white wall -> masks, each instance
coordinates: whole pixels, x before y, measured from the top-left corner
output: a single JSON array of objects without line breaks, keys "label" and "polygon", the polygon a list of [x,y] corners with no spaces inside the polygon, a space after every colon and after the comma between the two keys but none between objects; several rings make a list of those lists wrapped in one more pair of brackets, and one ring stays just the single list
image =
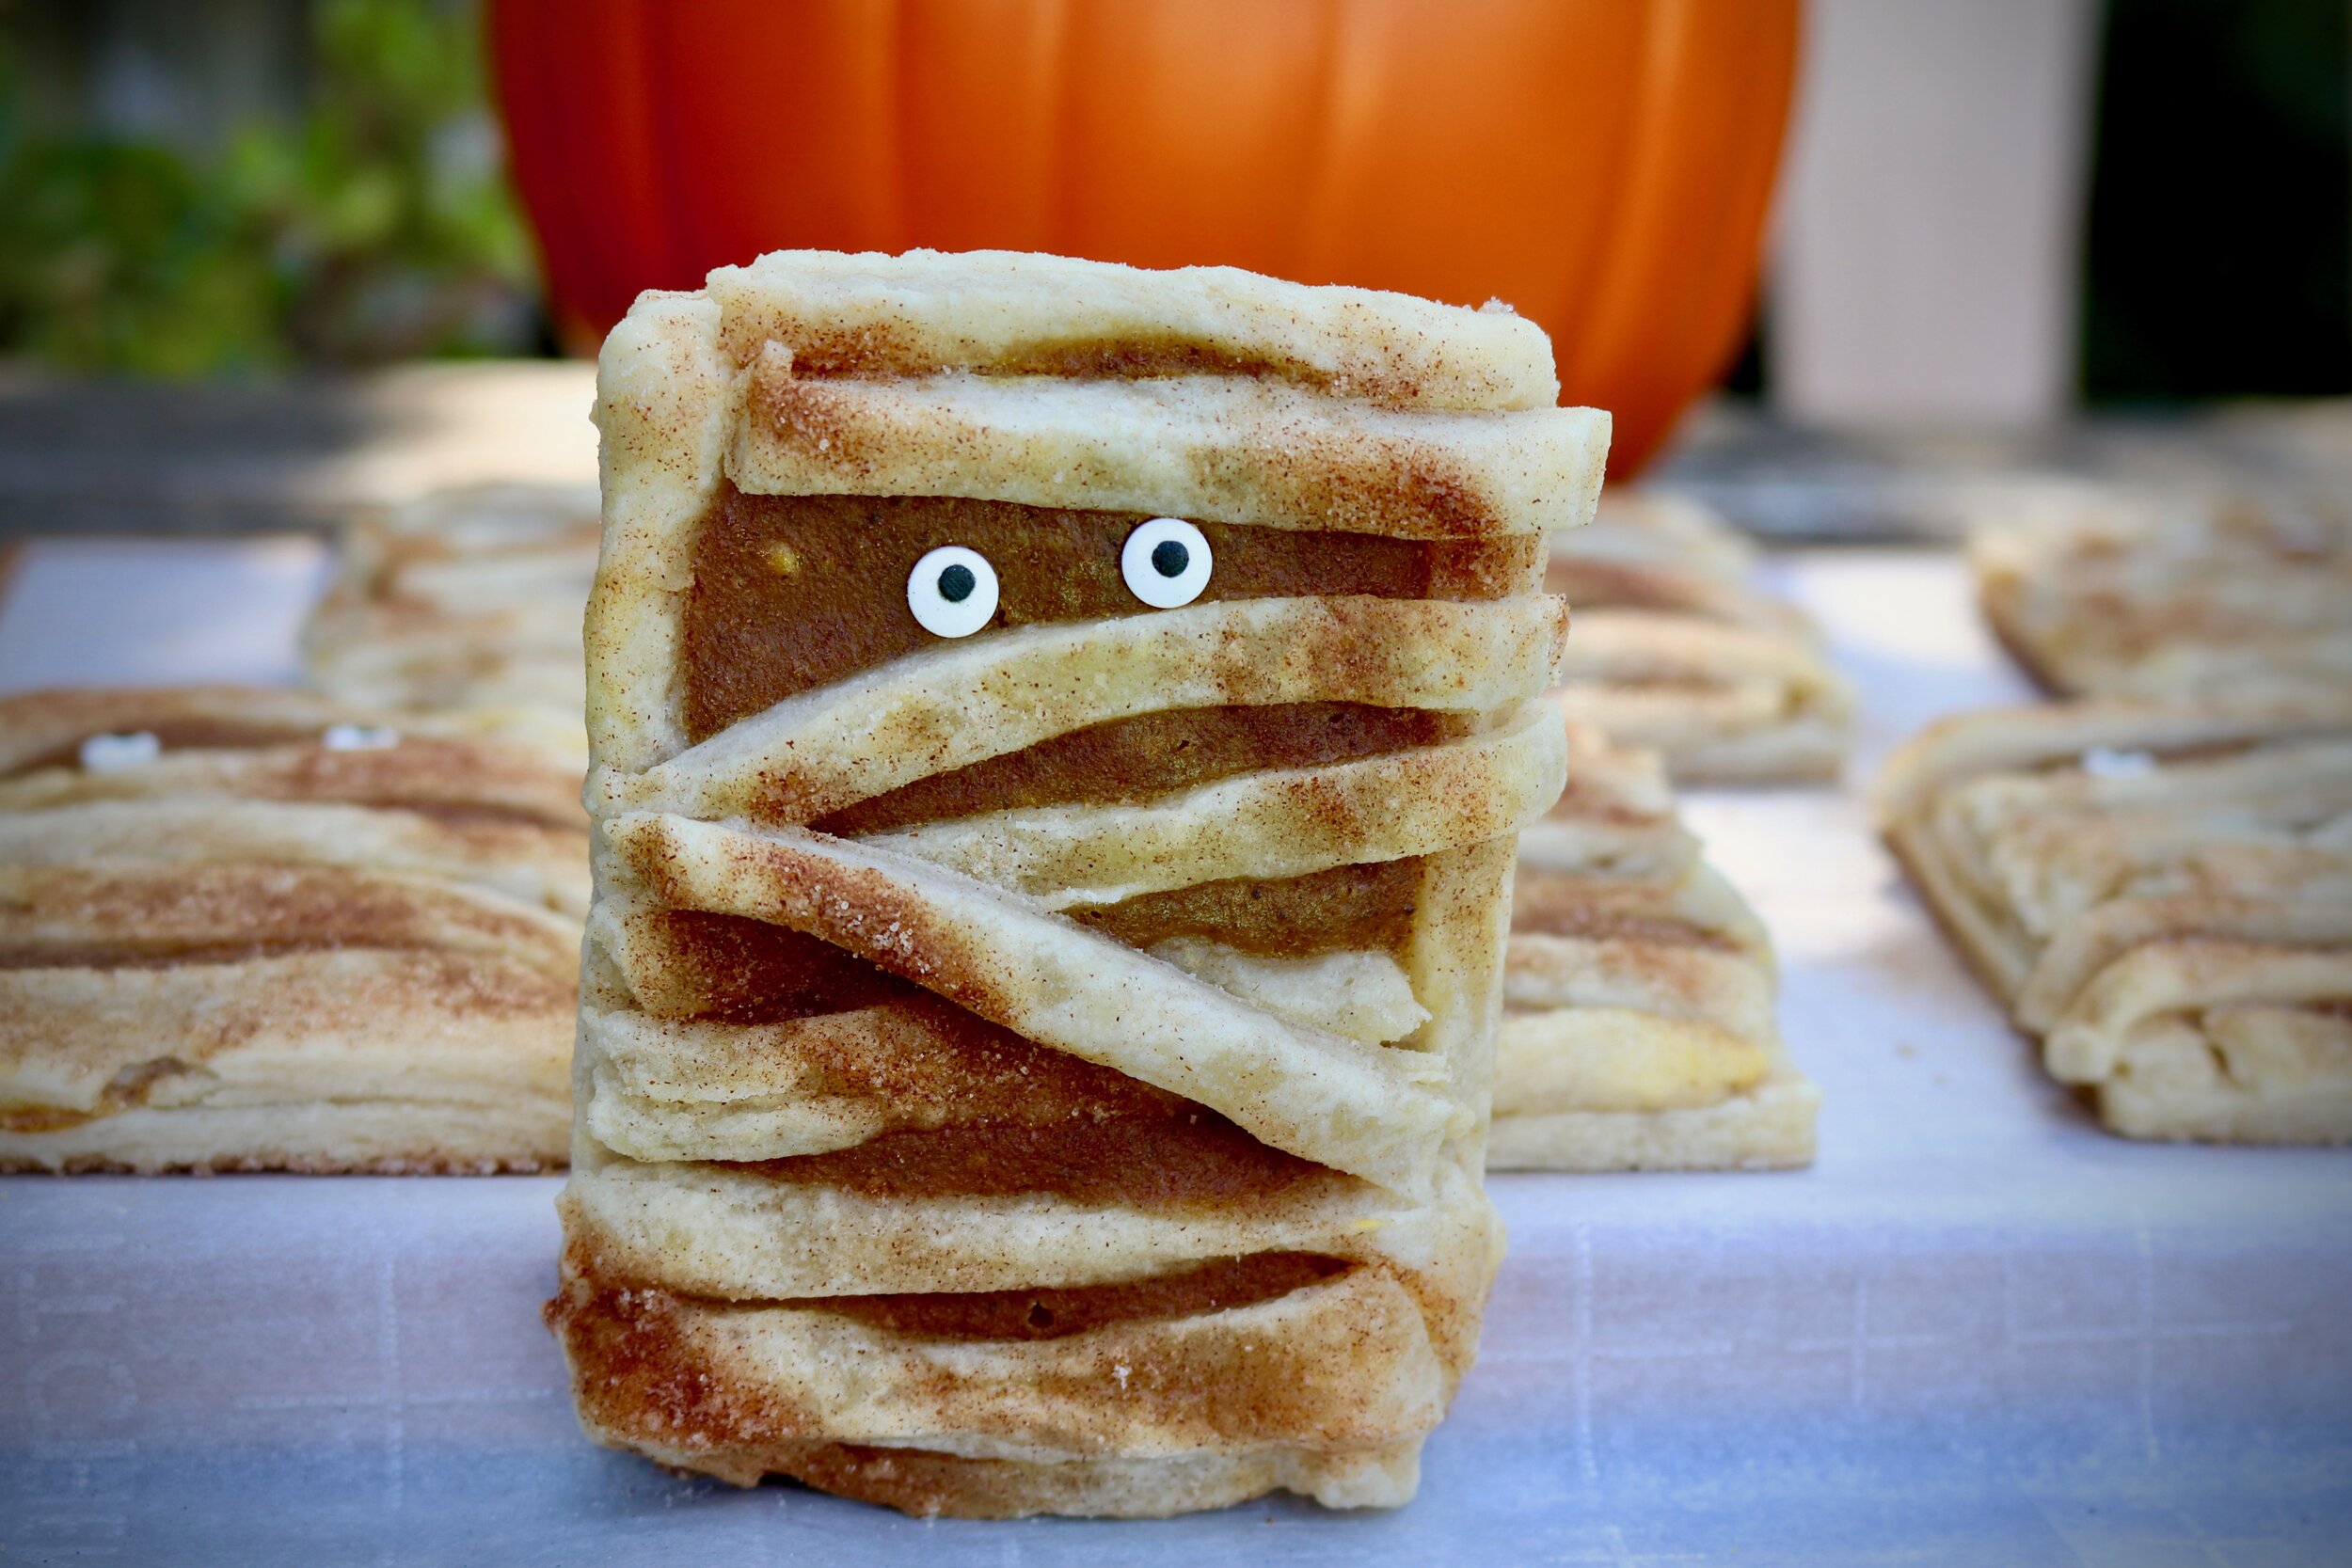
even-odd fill
[{"label": "white wall", "polygon": [[1831,424],[2020,426],[2063,413],[2074,387],[2076,309],[2100,0],[1811,0],[1792,152],[1782,197],[1771,285],[1770,391],[1775,407],[1795,418]]}]

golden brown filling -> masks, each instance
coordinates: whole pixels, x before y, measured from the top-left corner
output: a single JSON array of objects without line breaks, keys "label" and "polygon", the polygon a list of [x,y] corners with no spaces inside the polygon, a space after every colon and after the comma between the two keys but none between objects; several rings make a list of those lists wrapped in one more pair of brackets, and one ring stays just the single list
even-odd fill
[{"label": "golden brown filling", "polygon": [[1041,1339],[1060,1338],[1120,1323],[1178,1318],[1255,1305],[1332,1278],[1352,1266],[1343,1259],[1298,1252],[1272,1252],[1219,1260],[1179,1273],[1100,1286],[959,1293],[909,1293],[815,1298],[786,1304],[821,1308],[893,1333],[915,1337],[966,1339]]},{"label": "golden brown filling", "polygon": [[1324,1166],[1264,1145],[1212,1110],[1171,1098],[1164,1112],[1094,1117],[1075,1117],[1053,1125],[978,1125],[886,1132],[854,1148],[746,1164],[742,1167],[789,1184],[818,1184],[885,1199],[1052,1195],[1082,1204],[1166,1209],[1218,1208],[1268,1200],[1329,1172]]},{"label": "golden brown filling", "polygon": [[1596,941],[1612,940],[1732,951],[1738,945],[1722,933],[1668,914],[1639,911],[1596,892],[1584,879],[1522,875],[1513,892],[1512,932]]},{"label": "golden brown filling", "polygon": [[731,312],[722,331],[725,351],[738,366],[753,365],[770,341],[789,341],[792,379],[921,377],[950,368],[990,377],[1044,376],[1078,380],[1136,380],[1210,375],[1276,381],[1389,405],[1410,404],[1422,394],[1420,379],[1391,365],[1336,375],[1320,366],[1289,356],[1235,352],[1222,345],[1170,332],[1132,332],[1120,335],[1029,341],[985,364],[945,367],[935,341],[876,322],[831,330],[802,320],[784,322],[749,310]]},{"label": "golden brown filling", "polygon": [[[776,497],[746,494],[727,485],[698,530],[692,556],[693,579],[682,615],[679,688],[686,733],[696,741],[794,694],[832,683],[939,641],[915,621],[905,598],[908,575],[926,551],[961,544],[985,554],[997,576],[1000,598],[993,626],[1091,620],[1148,612],[1121,578],[1120,546],[1143,515],[946,498]],[[1200,523],[1216,560],[1203,601],[1348,594],[1397,598],[1493,599],[1518,592],[1533,564],[1540,535],[1464,543]]]},{"label": "golden brown filling", "polygon": [[1138,948],[1181,936],[1206,939],[1261,956],[1295,958],[1338,951],[1381,951],[1402,958],[1409,942],[1422,870],[1420,857],[1341,866],[1295,878],[1271,880],[1228,879],[1143,895],[1099,910],[1079,911],[1077,921]]},{"label": "golden brown filling", "polygon": [[52,1107],[29,1106],[0,1108],[0,1132],[18,1133],[43,1133],[69,1130],[96,1120],[102,1113],[77,1111]]},{"label": "golden brown filling", "polygon": [[1058,1125],[1073,1118],[1170,1114],[1189,1107],[1180,1098],[1074,1055],[1030,1041],[941,999],[919,994],[866,1010],[827,1019],[821,1025],[761,1037],[762,1067],[790,1067],[808,1095],[855,1097],[882,1113],[890,1130],[954,1125]]},{"label": "golden brown filling", "polygon": [[650,1009],[663,1016],[700,1018],[738,1024],[775,1023],[925,994],[917,988],[818,937],[749,917],[697,911],[663,911],[641,918],[632,934],[667,983],[661,998],[645,997]]},{"label": "golden brown filling", "polygon": [[[1322,389],[1333,379],[1318,368],[1295,359],[1235,353],[1214,344],[1170,334],[1133,334],[1115,338],[1089,338],[1033,342],[976,372],[993,376],[1046,376],[1073,379],[1145,379],[1206,374],[1284,380]],[[936,349],[876,324],[830,332],[797,322],[790,328],[791,373],[796,378],[917,377],[942,369]],[[750,364],[771,334],[755,318],[728,324],[726,346],[739,364]],[[1382,383],[1382,391],[1391,398],[1409,398],[1417,388],[1401,377]]]},{"label": "golden brown filling", "polygon": [[1174,710],[1113,721],[1073,731],[1020,751],[917,781],[810,823],[819,831],[852,836],[993,811],[1070,803],[1131,803],[1258,769],[1323,767],[1442,743],[1466,733],[1462,716],[1342,702]]},{"label": "golden brown filling", "polygon": [[[818,937],[747,916],[665,909],[633,918],[630,936],[659,983],[641,986],[641,999],[651,1012],[741,1024],[773,1023],[929,995],[916,987]],[[1311,957],[1336,951],[1369,950],[1402,956],[1409,940],[1422,863],[1410,858],[1387,863],[1336,867],[1293,879],[1220,880],[1138,897],[1074,915],[1081,924],[1140,949],[1178,936],[1204,938],[1261,956]]]},{"label": "golden brown filling", "polygon": [[1555,560],[1546,564],[1544,591],[1568,598],[1573,609],[1600,608],[1681,611],[1708,615],[1714,610],[1709,584],[1634,564],[1589,560]]}]

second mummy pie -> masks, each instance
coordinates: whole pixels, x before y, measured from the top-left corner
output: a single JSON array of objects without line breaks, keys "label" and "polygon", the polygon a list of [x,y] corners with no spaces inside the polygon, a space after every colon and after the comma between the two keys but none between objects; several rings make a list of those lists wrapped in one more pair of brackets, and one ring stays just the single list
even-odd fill
[{"label": "second mummy pie", "polygon": [[1811,1163],[1819,1092],[1788,1058],[1774,1021],[1777,977],[1765,928],[1680,822],[1673,794],[1655,756],[1610,745],[1596,730],[1569,721],[1569,784],[1559,801],[1521,836],[1498,1051],[1490,1169],[1779,1169]]},{"label": "second mummy pie", "polygon": [[58,1170],[291,1169],[316,1172],[463,1172],[541,1168],[562,1164],[577,948],[586,903],[587,844],[573,763],[515,743],[395,727],[384,715],[291,691],[198,688],[34,692],[0,700],[0,1167]]},{"label": "second mummy pie", "polygon": [[397,507],[368,511],[350,519],[340,533],[336,578],[302,630],[310,682],[340,699],[398,711],[428,710],[568,752],[581,750],[582,666],[581,620],[596,563],[599,531],[595,493],[569,486],[508,484],[437,492]]},{"label": "second mummy pie", "polygon": [[2157,495],[2117,486],[2073,483],[2038,486],[1986,509],[1969,541],[1983,610],[2001,641],[2042,686],[2062,694],[2250,705],[2329,699],[2352,681],[2352,512],[2333,497]]},{"label": "second mummy pie", "polygon": [[606,541],[589,623],[590,805],[598,821],[563,1292],[550,1307],[590,1433],[659,1460],[748,1483],[772,1472],[918,1513],[1168,1514],[1287,1488],[1335,1506],[1396,1505],[1414,1491],[1420,1449],[1470,1363],[1501,1237],[1480,1183],[1514,836],[1562,787],[1562,726],[1537,697],[1552,679],[1565,611],[1540,590],[1543,531],[1581,522],[1598,486],[1606,416],[1559,408],[1544,337],[1518,318],[1216,270],[1155,273],[1041,257],[783,253],[640,304],[607,342],[599,371]]},{"label": "second mummy pie", "polygon": [[2137,1137],[2287,1143],[2352,1142],[2352,708],[2340,697],[2265,705],[2095,701],[1959,715],[1924,730],[1890,759],[1879,791],[1886,838],[1969,960],[2035,1037],[2052,1076],[2084,1090],[2110,1130]]},{"label": "second mummy pie", "polygon": [[1851,685],[1829,664],[1819,631],[1801,611],[1746,584],[1755,553],[1744,539],[1703,506],[1671,494],[1611,491],[1595,523],[1556,539],[1545,586],[1569,602],[1574,617],[1559,701],[1570,718],[1591,724],[1620,744],[1656,752],[1678,784],[1752,784],[1834,780],[1851,737],[1854,700]]}]

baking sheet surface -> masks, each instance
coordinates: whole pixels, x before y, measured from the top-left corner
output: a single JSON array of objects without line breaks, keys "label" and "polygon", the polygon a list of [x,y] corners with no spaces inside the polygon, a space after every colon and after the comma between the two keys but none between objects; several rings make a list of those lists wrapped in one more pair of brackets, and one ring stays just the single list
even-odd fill
[{"label": "baking sheet surface", "polygon": [[[1164,1524],[918,1522],[777,1484],[744,1493],[593,1449],[579,1435],[537,1307],[552,1288],[556,1180],[5,1179],[0,1194],[0,1562],[767,1563],[1292,1562],[2254,1564],[2352,1561],[2352,1152],[2141,1147],[2106,1136],[2051,1084],[1951,957],[1873,841],[1853,793],[1695,796],[1689,815],[1772,926],[1785,965],[1784,1033],[1824,1093],[1818,1167],[1788,1175],[1497,1178],[1512,1241],[1476,1371],[1427,1453],[1421,1498],[1393,1515],[1335,1515],[1283,1499]],[[323,570],[313,543],[31,545],[0,589],[0,684],[293,678],[292,631]],[[1773,562],[1781,586],[1821,616],[1867,701],[1858,780],[1891,744],[1932,714],[2023,695],[1978,629],[1958,565],[1930,554],[1818,553]]]}]

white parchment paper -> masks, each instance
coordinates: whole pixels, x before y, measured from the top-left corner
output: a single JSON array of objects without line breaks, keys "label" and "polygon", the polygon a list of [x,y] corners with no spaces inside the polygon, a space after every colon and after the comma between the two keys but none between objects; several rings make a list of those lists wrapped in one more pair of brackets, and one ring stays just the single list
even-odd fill
[{"label": "white parchment paper", "polygon": [[[926,1524],[779,1484],[741,1493],[594,1449],[579,1435],[538,1309],[554,1276],[554,1180],[0,1180],[0,1562],[652,1564],[1200,1562],[2261,1564],[2352,1561],[2352,1152],[2142,1147],[2106,1136],[2052,1084],[1951,958],[1876,844],[1851,793],[1796,791],[1697,797],[1690,815],[1772,926],[1785,962],[1784,1032],[1825,1093],[1818,1167],[1790,1175],[1498,1178],[1512,1241],[1476,1371],[1428,1451],[1420,1499],[1393,1515],[1335,1515],[1282,1499],[1169,1523]],[[318,576],[312,546],[61,545],[24,551],[0,606],[0,683],[289,677],[291,629]],[[1958,565],[1938,556],[1819,553],[1774,563],[1784,587],[1820,615],[1867,699],[1861,767],[1931,714],[2023,694],[1979,631]]]}]

